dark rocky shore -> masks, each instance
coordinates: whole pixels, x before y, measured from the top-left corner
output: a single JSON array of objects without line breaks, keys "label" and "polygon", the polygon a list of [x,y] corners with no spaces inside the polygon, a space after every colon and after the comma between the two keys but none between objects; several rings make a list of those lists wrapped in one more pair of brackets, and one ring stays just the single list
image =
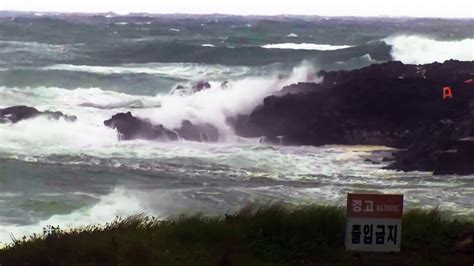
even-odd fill
[{"label": "dark rocky shore", "polygon": [[[401,149],[392,157],[393,163],[387,168],[406,171],[432,171],[436,174],[474,174],[473,139],[464,139],[474,135],[474,85],[471,79],[474,78],[474,62],[463,62],[451,60],[443,63],[436,63],[424,65],[406,65],[399,62],[389,62],[351,71],[326,72],[322,71],[318,74],[324,78],[321,84],[302,83],[285,87],[278,94],[265,98],[262,105],[257,107],[251,114],[229,119],[229,123],[233,124],[238,134],[245,137],[255,137],[264,136],[266,140],[289,145],[326,145],[331,144],[354,145],[383,145]],[[443,98],[443,87],[451,87],[452,98]]]},{"label": "dark rocky shore", "polygon": [[[263,103],[248,115],[228,118],[228,123],[234,127],[238,135],[245,137],[262,137],[267,142],[286,145],[382,145],[397,148],[392,158],[384,158],[391,161],[388,168],[405,171],[431,171],[435,174],[474,174],[474,61],[464,62],[451,60],[443,63],[436,63],[424,65],[406,65],[399,62],[391,62],[369,66],[358,70],[330,72],[322,71],[318,73],[323,79],[322,83],[301,83],[288,86],[275,94],[264,99]],[[219,140],[219,131],[215,126],[208,124],[195,124],[190,121],[184,120],[179,128],[169,129],[153,124],[148,120],[136,117],[129,112],[115,114],[111,119],[104,121],[105,126],[117,129],[120,139],[177,140],[181,138],[186,140],[213,142]],[[0,123],[14,123],[39,116],[74,121],[77,117],[66,115],[60,112],[41,111],[24,105],[0,109]],[[450,90],[447,96],[446,86]]]}]

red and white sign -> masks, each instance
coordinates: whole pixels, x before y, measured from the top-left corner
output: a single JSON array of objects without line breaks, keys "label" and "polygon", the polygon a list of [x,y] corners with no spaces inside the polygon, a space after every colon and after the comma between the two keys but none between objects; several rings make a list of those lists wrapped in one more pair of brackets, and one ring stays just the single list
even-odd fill
[{"label": "red and white sign", "polygon": [[403,213],[403,195],[371,194],[348,194],[347,199],[347,214],[346,237],[345,244],[347,250],[356,251],[379,251],[384,252],[394,251],[399,252],[401,240],[401,221]]}]

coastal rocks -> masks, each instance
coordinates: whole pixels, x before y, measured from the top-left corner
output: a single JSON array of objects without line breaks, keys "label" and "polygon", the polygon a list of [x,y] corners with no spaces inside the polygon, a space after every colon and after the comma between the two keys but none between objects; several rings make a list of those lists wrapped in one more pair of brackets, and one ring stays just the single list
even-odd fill
[{"label": "coastal rocks", "polygon": [[279,91],[274,94],[276,96],[283,96],[287,94],[297,94],[310,92],[314,92],[323,87],[320,84],[307,82],[300,82],[300,83],[287,86],[286,86]]},{"label": "coastal rocks", "polygon": [[183,139],[191,141],[208,142],[217,142],[219,138],[219,133],[218,129],[214,126],[210,124],[206,123],[197,125],[192,123],[188,120],[184,120],[180,128],[174,129],[179,135]]},{"label": "coastal rocks", "polygon": [[434,175],[466,175],[474,173],[474,137],[469,137],[458,141],[456,146],[456,150],[452,150],[446,151],[440,153],[437,159],[436,166],[434,171]]},{"label": "coastal rocks", "polygon": [[37,116],[41,113],[38,110],[32,107],[24,106],[12,106],[14,107],[3,108],[5,109],[0,109],[0,122],[5,123],[16,123],[22,120],[29,119]]},{"label": "coastal rocks", "polygon": [[[322,71],[317,74],[324,79],[320,84],[303,83],[286,87],[280,92],[264,99],[263,103],[247,115],[242,115],[228,120],[238,135],[245,137],[263,137],[274,140],[278,135],[284,138],[283,144],[296,145],[326,145],[331,144],[354,145],[382,145],[402,149],[394,154],[394,162],[389,168],[410,171],[416,170],[433,171],[440,152],[452,148],[455,141],[473,134],[473,118],[474,87],[463,82],[474,75],[474,62],[463,62],[451,60],[443,63],[436,63],[424,65],[405,65],[400,62],[389,62],[351,71],[326,72]],[[453,99],[443,99],[442,87],[451,86],[453,95]]]},{"label": "coastal rocks", "polygon": [[[185,96],[194,94],[201,91],[211,89],[211,85],[208,81],[204,80],[202,80],[191,84],[187,84],[190,86],[178,85],[169,93],[172,95]],[[224,84],[227,86],[228,82]]]},{"label": "coastal rocks", "polygon": [[199,81],[197,82],[192,87],[194,92],[198,92],[203,90],[210,89],[211,87],[210,83],[207,81]]},{"label": "coastal rocks", "polygon": [[423,126],[406,134],[400,141],[400,146],[406,150],[399,151],[394,154],[394,162],[386,168],[390,169],[408,171],[433,171],[437,165],[438,157],[445,151],[454,149],[459,139],[469,136],[474,132],[474,125],[471,119],[465,117],[461,117],[456,120],[444,119],[430,125]]},{"label": "coastal rocks", "polygon": [[119,135],[119,140],[128,140],[139,139],[154,140],[158,139],[167,140],[177,140],[178,138],[177,133],[172,131],[165,128],[161,125],[153,125],[150,121],[135,117],[129,112],[126,113],[119,113],[114,115],[109,119],[104,121],[104,125],[117,130]]},{"label": "coastal rocks", "polygon": [[191,141],[208,142],[216,142],[219,138],[219,131],[215,126],[206,123],[202,124],[194,124],[187,120],[183,121],[180,127],[172,130],[166,128],[162,125],[155,125],[145,119],[134,117],[130,112],[125,113],[120,113],[116,114],[104,122],[105,125],[118,131],[120,141],[121,140],[127,140],[140,139],[151,140],[174,141],[180,139],[180,138]]},{"label": "coastal rocks", "polygon": [[61,112],[57,111],[53,112],[54,111],[46,111],[42,112],[33,107],[25,106],[15,106],[1,109],[0,110],[0,123],[15,123],[19,122],[23,120],[35,118],[39,116],[43,116],[49,119],[53,119],[58,120],[62,118],[63,119],[70,122],[73,122],[77,120],[77,117],[73,115],[66,115]]}]

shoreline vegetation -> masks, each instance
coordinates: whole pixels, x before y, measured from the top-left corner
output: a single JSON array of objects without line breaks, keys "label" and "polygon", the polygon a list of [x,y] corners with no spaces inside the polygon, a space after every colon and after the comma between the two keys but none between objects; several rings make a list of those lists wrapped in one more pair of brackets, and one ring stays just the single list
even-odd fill
[{"label": "shoreline vegetation", "polygon": [[463,221],[446,217],[437,209],[413,209],[404,213],[402,224],[402,253],[384,253],[350,252],[344,250],[344,235],[346,219],[345,208],[334,206],[321,206],[317,205],[295,206],[278,204],[264,207],[248,206],[235,213],[216,217],[182,215],[166,220],[161,220],[141,214],[122,219],[117,217],[115,221],[102,225],[93,225],[81,228],[63,229],[53,226],[45,227],[42,234],[16,239],[12,239],[13,243],[0,250],[0,266],[14,265],[153,265],[411,265],[471,265],[474,261],[474,220]]}]

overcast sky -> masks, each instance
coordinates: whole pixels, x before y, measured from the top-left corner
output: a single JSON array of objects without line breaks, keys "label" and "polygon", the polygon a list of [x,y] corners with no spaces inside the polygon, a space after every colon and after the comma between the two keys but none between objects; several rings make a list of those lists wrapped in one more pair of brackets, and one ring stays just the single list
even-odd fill
[{"label": "overcast sky", "polygon": [[142,0],[0,0],[0,10],[35,11],[84,12],[114,12],[122,14],[134,12],[161,13],[182,13],[205,14],[213,13],[236,14],[241,14],[245,15],[252,14],[266,15],[285,14],[320,15],[325,16],[395,16],[428,17],[474,18],[474,0],[352,0],[270,0]]}]

